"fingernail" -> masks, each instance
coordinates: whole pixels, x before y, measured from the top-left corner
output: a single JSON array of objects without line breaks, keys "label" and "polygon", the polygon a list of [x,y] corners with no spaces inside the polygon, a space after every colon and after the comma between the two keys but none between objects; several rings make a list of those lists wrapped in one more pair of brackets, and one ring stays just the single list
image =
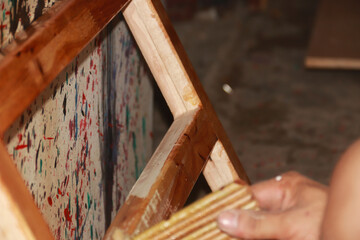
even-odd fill
[{"label": "fingernail", "polygon": [[237,212],[231,211],[225,211],[218,216],[218,225],[220,228],[221,229],[225,231],[230,230],[231,230],[237,227],[238,216]]}]

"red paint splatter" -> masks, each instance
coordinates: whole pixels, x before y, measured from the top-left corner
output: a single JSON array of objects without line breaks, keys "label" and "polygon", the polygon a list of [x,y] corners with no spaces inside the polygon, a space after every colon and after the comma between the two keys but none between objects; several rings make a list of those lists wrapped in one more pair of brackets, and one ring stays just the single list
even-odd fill
[{"label": "red paint splatter", "polygon": [[103,137],[103,135],[100,131],[99,129],[98,132],[101,137]]},{"label": "red paint splatter", "polygon": [[18,134],[18,142],[20,143],[22,139],[22,134]]},{"label": "red paint splatter", "polygon": [[16,150],[27,148],[28,145],[26,144],[22,144],[24,145],[19,145],[15,147],[15,151]]},{"label": "red paint splatter", "polygon": [[4,25],[0,25],[0,29],[3,29],[7,27],[7,25],[5,23]]},{"label": "red paint splatter", "polygon": [[69,208],[68,207],[64,209],[64,214],[67,221],[72,222],[72,216],[70,214]]},{"label": "red paint splatter", "polygon": [[63,195],[62,191],[58,188],[58,194],[62,196],[63,196]]},{"label": "red paint splatter", "polygon": [[84,104],[86,100],[86,98],[83,92],[82,97],[83,104]]},{"label": "red paint splatter", "polygon": [[52,202],[53,204],[52,199],[49,195],[48,200],[48,202],[50,206],[52,206]]},{"label": "red paint splatter", "polygon": [[71,141],[73,134],[74,136],[75,129],[75,125],[73,121],[71,120],[70,119],[69,124],[70,135],[70,139]]},{"label": "red paint splatter", "polygon": [[46,136],[42,137],[45,139],[43,140],[53,140],[55,138],[51,137],[44,137]]},{"label": "red paint splatter", "polygon": [[81,133],[81,132],[86,130],[87,125],[87,121],[85,117],[84,119],[81,119],[80,122],[80,135]]}]

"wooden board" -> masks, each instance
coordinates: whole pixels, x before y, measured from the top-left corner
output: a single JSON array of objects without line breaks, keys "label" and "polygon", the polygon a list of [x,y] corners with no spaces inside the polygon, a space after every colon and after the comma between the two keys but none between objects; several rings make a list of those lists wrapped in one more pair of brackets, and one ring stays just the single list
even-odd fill
[{"label": "wooden board", "polygon": [[[211,188],[215,190],[235,181],[246,183],[248,179],[244,170],[183,48],[162,5],[160,0],[131,0],[123,12],[126,20],[174,116],[174,122],[160,145],[133,188],[107,232],[107,237],[111,239],[113,232],[120,228],[128,234],[137,234],[168,216],[183,205],[198,176],[205,167],[204,174]],[[46,14],[17,42],[8,47],[0,65],[0,135],[31,102],[75,56],[110,20],[128,1],[92,0],[68,0],[61,3],[62,5]],[[25,207],[35,205],[24,192],[25,187],[12,189],[11,181],[15,180],[21,185],[21,177],[17,174],[10,176],[5,174],[0,177],[0,181],[10,193],[9,198],[20,212],[18,217],[34,236],[47,226],[41,220],[36,226],[27,216]],[[27,203],[23,204],[17,197],[23,196]]]},{"label": "wooden board", "polygon": [[72,60],[109,22],[122,8],[129,0],[122,0],[116,1],[108,0],[67,0],[60,2],[41,17],[23,33],[17,35],[17,40],[2,51],[7,55],[0,61],[0,137],[10,125],[26,108],[35,98]]},{"label": "wooden board", "polygon": [[344,0],[340,1],[334,0],[322,0],[319,6],[316,20],[305,63],[306,67],[313,68],[355,69],[360,69],[360,1],[356,0]]}]

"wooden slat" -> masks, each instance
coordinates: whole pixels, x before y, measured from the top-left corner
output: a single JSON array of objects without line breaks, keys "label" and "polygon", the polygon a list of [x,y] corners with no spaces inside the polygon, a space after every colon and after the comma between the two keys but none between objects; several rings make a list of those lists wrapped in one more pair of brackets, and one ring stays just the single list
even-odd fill
[{"label": "wooden slat", "polygon": [[7,228],[1,228],[2,233],[0,235],[4,239],[15,239],[11,237],[14,237],[23,239],[44,240],[54,239],[47,224],[44,220],[39,210],[35,204],[32,197],[25,184],[20,174],[16,168],[5,147],[4,143],[0,141],[0,198],[0,204],[6,204],[9,209],[7,218],[6,211],[1,210],[0,226]]},{"label": "wooden slat", "polygon": [[205,167],[203,171],[204,176],[210,187],[212,191],[216,191],[229,184],[239,177],[226,153],[224,147],[220,141],[217,141],[214,147],[210,158]]},{"label": "wooden slat", "polygon": [[3,51],[7,54],[0,63],[0,136],[37,96],[60,72],[65,66],[71,62],[74,58],[106,25],[122,8],[129,0],[67,0],[60,2],[41,17],[24,33],[19,34],[16,41],[11,44]]},{"label": "wooden slat", "polygon": [[[208,118],[219,140],[219,147],[214,150],[211,158],[213,162],[217,162],[222,163],[214,165],[216,168],[222,166],[216,171],[211,171],[215,174],[225,170],[232,173],[233,181],[242,179],[248,183],[248,179],[242,166],[206,94],[196,74],[178,37],[174,30],[170,21],[164,9],[159,0],[132,0],[123,11],[126,20],[157,82],[175,118],[185,112],[197,107],[202,107],[206,111]],[[225,182],[220,182],[222,178],[213,174],[213,179],[218,179],[217,183],[208,178],[209,185],[215,185],[211,188],[216,189],[229,183],[228,178]]]},{"label": "wooden slat", "polygon": [[216,141],[216,137],[206,119],[206,116],[202,110],[195,110],[178,117],[175,120],[145,169],[131,191],[126,201],[120,210],[107,232],[105,239],[114,239],[113,235],[120,229],[129,235],[137,234],[167,217],[184,204],[204,165]]},{"label": "wooden slat", "polygon": [[316,20],[305,63],[308,68],[327,68],[350,69],[360,69],[360,32],[359,28],[360,24],[360,0],[344,0],[340,1],[336,0],[322,0],[319,6]]}]

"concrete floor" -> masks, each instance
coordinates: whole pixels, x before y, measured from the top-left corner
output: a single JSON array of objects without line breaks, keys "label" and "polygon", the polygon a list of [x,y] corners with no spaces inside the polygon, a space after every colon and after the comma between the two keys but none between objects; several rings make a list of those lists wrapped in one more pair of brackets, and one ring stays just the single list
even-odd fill
[{"label": "concrete floor", "polygon": [[[255,12],[251,10],[241,1],[236,1],[215,20],[194,20],[175,23],[175,27],[204,86],[231,140],[238,155],[252,182],[268,179],[289,170],[295,170],[323,183],[327,184],[336,161],[349,144],[360,136],[360,71],[306,70],[303,64],[317,7],[317,1],[293,1],[279,0],[269,1],[266,11]],[[155,143],[170,124],[168,113],[158,95],[155,116]],[[223,90],[223,84],[228,84],[233,91],[229,94]]]}]

